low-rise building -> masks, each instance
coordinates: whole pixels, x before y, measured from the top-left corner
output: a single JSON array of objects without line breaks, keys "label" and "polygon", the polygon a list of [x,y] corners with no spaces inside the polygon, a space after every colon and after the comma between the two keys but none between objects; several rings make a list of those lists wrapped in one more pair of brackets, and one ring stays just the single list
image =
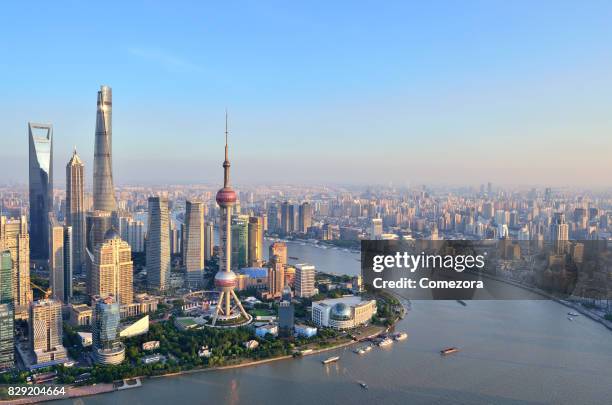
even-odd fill
[{"label": "low-rise building", "polygon": [[278,334],[278,325],[274,324],[268,324],[257,327],[255,330],[255,333],[257,337],[264,338],[267,334],[271,334],[273,336],[277,336]]},{"label": "low-rise building", "polygon": [[92,321],[93,311],[91,307],[85,304],[71,304],[69,307],[69,324],[74,327],[85,326],[90,326]]},{"label": "low-rise building", "polygon": [[308,326],[308,325],[297,324],[294,326],[295,334],[300,337],[304,337],[309,338],[317,335],[317,328],[315,327]]}]

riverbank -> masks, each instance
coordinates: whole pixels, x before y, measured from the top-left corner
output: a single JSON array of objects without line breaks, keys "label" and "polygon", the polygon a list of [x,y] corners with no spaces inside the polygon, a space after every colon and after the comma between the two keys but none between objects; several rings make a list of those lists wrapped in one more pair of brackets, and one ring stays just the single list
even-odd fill
[{"label": "riverbank", "polygon": [[[315,349],[300,356],[287,355],[253,361],[246,361],[236,364],[204,368],[194,368],[194,369],[154,376],[142,376],[130,378],[130,380],[136,380],[140,381],[183,376],[198,373],[218,371],[237,369],[256,366],[291,359],[298,359],[303,356],[310,356],[344,348],[376,337],[383,333],[388,329],[382,326],[378,326],[376,331],[365,336],[359,339],[352,339],[332,346]],[[56,400],[69,399],[113,392],[122,390],[117,385],[124,380],[119,380],[109,384],[100,384],[76,387],[67,387],[67,392],[65,396],[45,397],[42,396],[22,398],[15,400],[0,401],[0,404],[9,404],[13,405],[32,404]],[[135,389],[143,386],[143,383],[128,389]]]},{"label": "riverbank", "polygon": [[482,276],[488,278],[524,289],[554,301],[576,311],[592,320],[601,324],[610,331],[612,331],[612,323],[601,316],[590,311],[583,306],[574,302],[561,299],[551,294],[534,287],[525,285],[521,283],[501,277],[484,273],[478,273]]}]

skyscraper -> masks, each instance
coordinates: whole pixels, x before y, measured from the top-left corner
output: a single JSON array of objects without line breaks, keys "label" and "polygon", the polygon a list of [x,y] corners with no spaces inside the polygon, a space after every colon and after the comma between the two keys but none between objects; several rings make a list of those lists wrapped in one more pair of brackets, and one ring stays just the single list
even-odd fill
[{"label": "skyscraper", "polygon": [[206,261],[210,260],[213,254],[214,242],[214,225],[212,224],[206,224],[205,227],[205,239],[204,237],[205,244],[204,251],[205,259]]},{"label": "skyscraper", "polygon": [[2,370],[14,367],[14,330],[13,285],[12,287],[13,276],[12,271],[13,267],[10,250],[0,251],[0,370]]},{"label": "skyscraper", "polygon": [[120,306],[114,296],[111,295],[102,297],[98,296],[94,297],[94,307],[92,325],[92,342],[94,357],[99,364],[119,364],[125,359],[125,346],[120,342],[118,331],[120,319]]},{"label": "skyscraper", "polygon": [[23,314],[26,319],[29,306],[33,299],[32,290],[30,284],[30,255],[29,236],[27,230],[27,221],[25,216],[22,216],[18,219],[9,219],[0,215],[0,251],[8,250],[11,254],[12,264],[12,282],[13,296],[16,314]]},{"label": "skyscraper", "polygon": [[290,234],[295,231],[295,209],[294,204],[288,201],[284,201],[281,206],[281,234],[286,235]]},{"label": "skyscraper", "polygon": [[69,303],[72,296],[72,287],[73,263],[72,252],[73,236],[71,227],[62,225],[55,218],[51,218],[50,227],[50,244],[49,263],[50,285],[54,299],[58,300],[64,303]]},{"label": "skyscraper", "polygon": [[296,264],[295,292],[297,297],[303,298],[304,297],[312,297],[315,293],[314,287],[315,277],[315,268],[313,265],[305,264]]},{"label": "skyscraper", "polygon": [[64,359],[67,357],[66,350],[62,345],[62,325],[61,302],[49,299],[33,302],[30,308],[29,326],[31,347],[36,359],[36,364],[51,361]]},{"label": "skyscraper", "polygon": [[287,247],[286,243],[282,242],[273,242],[269,247],[269,255],[268,260],[271,262],[276,255],[276,260],[285,265],[287,264]]},{"label": "skyscraper", "polygon": [[72,251],[73,266],[74,272],[78,274],[83,273],[85,264],[85,250],[86,246],[85,233],[85,217],[84,194],[84,166],[75,149],[71,158],[66,167],[66,224],[72,227],[72,234],[73,238]]},{"label": "skyscraper", "polygon": [[271,261],[269,270],[268,275],[268,289],[269,293],[272,298],[280,297],[284,288],[285,276],[285,269],[283,264],[279,259],[278,261],[278,256],[274,256]]},{"label": "skyscraper", "polygon": [[116,205],[112,169],[112,91],[110,87],[102,85],[98,92],[97,99],[97,110],[95,136],[94,157],[93,190],[93,198],[94,210],[98,210],[111,212],[116,210]]},{"label": "skyscraper", "polygon": [[[237,198],[235,191],[231,188],[229,175],[230,165],[228,154],[228,144],[227,115],[226,113],[225,150],[225,159],[223,163],[224,173],[224,186],[217,192],[216,200],[220,208],[220,264],[219,269],[215,277],[215,286],[221,291],[218,300],[212,322],[212,326],[215,326],[216,322],[220,320],[229,326],[239,326],[249,322],[253,319],[244,309],[234,290],[236,286],[236,275],[231,269],[231,259],[232,255],[231,242],[232,235],[231,226],[232,210],[236,202]],[[236,307],[232,307],[231,302],[233,298]]]},{"label": "skyscraper", "polygon": [[149,197],[148,202],[148,227],[146,245],[146,264],[149,287],[158,290],[163,291],[168,287],[171,268],[170,241],[169,235],[170,227],[168,207],[168,199],[161,197]]},{"label": "skyscraper", "polygon": [[307,233],[308,229],[312,224],[312,208],[309,202],[303,202],[299,207],[299,212],[298,231],[303,234]]},{"label": "skyscraper", "polygon": [[95,250],[93,264],[91,272],[91,281],[90,294],[93,296],[102,296],[113,295],[122,304],[131,304],[133,301],[133,263],[131,257],[131,249],[128,243],[122,240],[114,229],[110,229],[105,236],[104,242],[98,245]]},{"label": "skyscraper", "polygon": [[205,256],[205,238],[204,215],[205,205],[201,202],[187,201],[186,205],[183,248],[183,261],[186,271],[188,285],[197,286],[201,283],[204,266]]},{"label": "skyscraper", "polygon": [[247,267],[249,258],[248,257],[248,225],[249,217],[246,215],[236,215],[232,217],[231,233],[232,231],[232,247],[231,251],[232,255],[232,263],[234,269],[239,269]]},{"label": "skyscraper", "polygon": [[283,289],[281,301],[279,304],[278,312],[279,328],[279,335],[283,337],[291,337],[293,333],[295,320],[295,314],[294,307],[291,300],[291,290],[287,284]]},{"label": "skyscraper", "polygon": [[248,263],[249,267],[258,267],[262,266],[263,262],[263,219],[260,217],[253,216],[249,218],[248,229]]},{"label": "skyscraper", "polygon": [[267,219],[268,223],[267,225],[268,233],[271,234],[278,233],[280,228],[280,224],[278,218],[278,207],[276,203],[272,203],[268,206],[268,210]]},{"label": "skyscraper", "polygon": [[551,238],[553,242],[553,247],[557,254],[562,254],[566,252],[568,246],[569,234],[569,227],[566,222],[564,213],[560,212],[555,212],[553,218],[551,229]]},{"label": "skyscraper", "polygon": [[30,214],[30,246],[31,258],[45,264],[48,257],[49,232],[48,217],[53,209],[53,127],[48,124],[30,123],[28,124],[29,140],[29,192]]}]

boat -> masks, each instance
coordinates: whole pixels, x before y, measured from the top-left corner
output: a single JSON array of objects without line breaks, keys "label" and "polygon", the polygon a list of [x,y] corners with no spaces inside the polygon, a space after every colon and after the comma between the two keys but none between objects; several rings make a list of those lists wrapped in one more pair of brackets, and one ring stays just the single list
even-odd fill
[{"label": "boat", "polygon": [[354,349],[354,353],[359,354],[361,355],[366,353],[372,350],[372,346],[363,346],[365,347],[361,347],[355,350]]},{"label": "boat", "polygon": [[448,347],[450,348],[446,348],[440,351],[441,355],[447,355],[455,353],[459,351],[459,349],[455,347]]},{"label": "boat", "polygon": [[573,321],[574,319],[572,317],[568,316],[567,318],[569,321]]},{"label": "boat", "polygon": [[394,335],[394,340],[399,341],[405,340],[408,336],[409,335],[405,332],[400,332]]},{"label": "boat", "polygon": [[579,314],[574,312],[569,312],[567,315],[574,317],[579,316]]},{"label": "boat", "polygon": [[341,358],[338,356],[332,356],[322,361],[323,364],[327,364],[335,362],[339,360]]},{"label": "boat", "polygon": [[362,381],[357,382],[359,383],[359,384],[362,388],[367,390],[368,389],[368,385],[364,382]]},{"label": "boat", "polygon": [[393,342],[393,340],[391,338],[387,337],[380,341],[378,344],[379,347],[384,347],[392,344]]},{"label": "boat", "polygon": [[464,306],[468,306],[467,305],[463,300],[456,300],[458,303]]}]

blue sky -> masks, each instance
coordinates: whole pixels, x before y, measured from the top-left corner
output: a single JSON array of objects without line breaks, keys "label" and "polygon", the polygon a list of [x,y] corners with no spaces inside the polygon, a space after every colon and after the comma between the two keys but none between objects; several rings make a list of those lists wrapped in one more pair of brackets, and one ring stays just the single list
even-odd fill
[{"label": "blue sky", "polygon": [[220,182],[225,108],[229,108],[234,178],[242,183],[439,183],[476,184],[490,180],[505,184],[608,185],[612,161],[612,3],[604,1],[575,2],[565,1],[465,1],[339,2],[100,2],[16,2],[3,5],[0,26],[0,182],[27,180],[27,120],[54,123],[56,185],[64,185],[64,166],[75,144],[89,169],[92,164],[96,93],[102,83],[113,87],[114,173],[118,183],[155,182]]}]

